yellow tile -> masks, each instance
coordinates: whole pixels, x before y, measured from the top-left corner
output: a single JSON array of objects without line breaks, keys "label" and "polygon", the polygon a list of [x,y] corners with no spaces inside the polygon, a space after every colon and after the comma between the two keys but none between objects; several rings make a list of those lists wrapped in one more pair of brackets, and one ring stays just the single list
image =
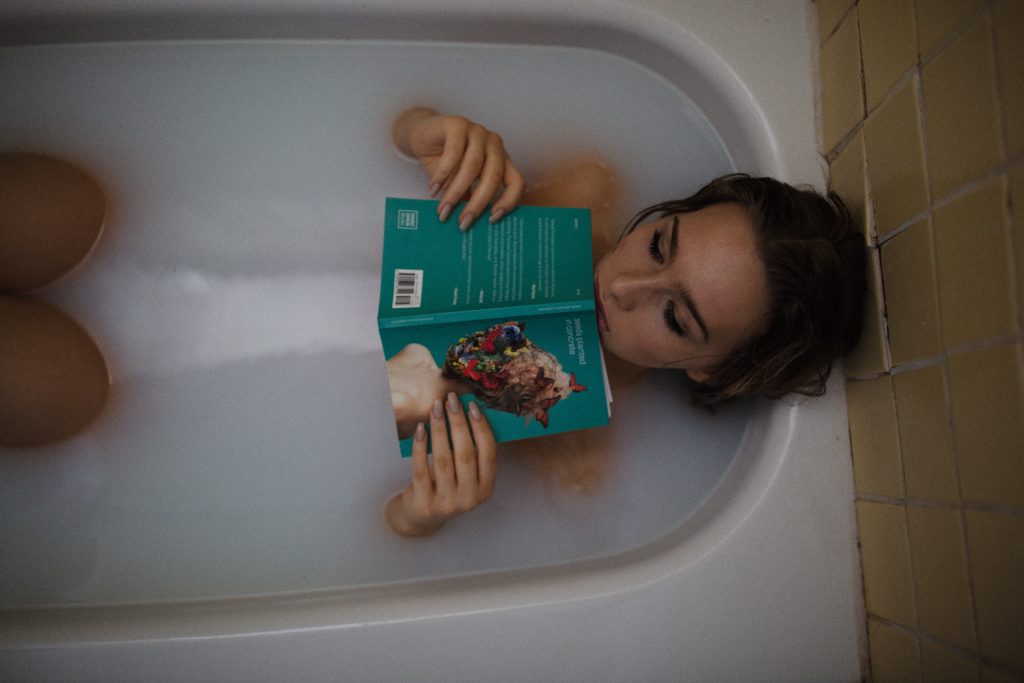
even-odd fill
[{"label": "yellow tile", "polygon": [[921,58],[926,59],[953,30],[961,27],[974,11],[982,4],[982,0],[915,0],[916,21],[918,33],[918,41]]},{"label": "yellow tile", "polygon": [[861,339],[853,350],[843,361],[847,377],[863,377],[877,375],[887,372],[889,368],[887,349],[887,339],[883,327],[884,305],[882,298],[882,284],[877,249],[870,249],[868,259],[868,289]]},{"label": "yellow tile", "polygon": [[872,226],[870,224],[866,198],[867,197],[865,156],[863,131],[858,131],[843,150],[833,161],[830,166],[829,188],[838,194],[850,210],[860,228],[871,243]]},{"label": "yellow tile", "polygon": [[837,27],[847,12],[854,4],[856,0],[817,0],[819,22],[821,41],[824,42],[832,33]]},{"label": "yellow tile", "polygon": [[917,44],[913,0],[861,0],[858,6],[865,85],[868,111],[874,110],[885,96],[906,72],[917,65]]},{"label": "yellow tile", "polygon": [[942,366],[934,366],[897,374],[893,379],[905,476],[907,497],[911,499],[958,503],[957,470],[952,448],[945,382]]},{"label": "yellow tile", "polygon": [[865,122],[865,137],[868,169],[878,235],[883,236],[928,208],[928,196],[924,164],[924,157],[915,80],[902,88],[900,92],[874,112]]},{"label": "yellow tile", "polygon": [[979,680],[979,668],[977,664],[967,659],[960,653],[948,647],[930,641],[922,640],[920,644],[920,649],[922,672],[922,680],[931,683],[960,683]]},{"label": "yellow tile", "polygon": [[880,246],[890,346],[894,366],[938,355],[942,350],[938,312],[939,308],[935,281],[935,267],[930,225],[925,219],[892,238]]},{"label": "yellow tile", "polygon": [[907,517],[920,632],[970,650],[976,647],[962,530],[959,509],[908,506]]},{"label": "yellow tile", "polygon": [[949,365],[953,426],[962,494],[965,500],[1020,506],[1024,505],[1024,400],[1021,384],[1018,357],[1019,345],[1008,344],[949,356]]},{"label": "yellow tile", "polygon": [[902,473],[895,407],[892,392],[891,378],[886,375],[877,379],[862,381],[849,381],[846,385],[855,485],[858,493],[887,496],[897,498],[902,497]]},{"label": "yellow tile", "polygon": [[1019,165],[1010,173],[1010,184],[1012,215],[1012,231],[1016,252],[1018,319],[1019,326],[1024,326],[1024,166]]},{"label": "yellow tile", "polygon": [[918,656],[918,644],[914,638],[902,631],[872,619],[868,625],[872,680],[875,683],[905,683],[921,680],[921,671]]},{"label": "yellow tile", "polygon": [[915,627],[914,601],[905,513],[903,506],[864,501],[856,502],[865,590],[865,601],[868,612],[909,627]]},{"label": "yellow tile", "polygon": [[995,21],[996,53],[1005,129],[1010,156],[1016,157],[1024,153],[1024,3],[1019,0],[1003,0],[996,6],[994,17]]},{"label": "yellow tile", "polygon": [[977,177],[1004,158],[998,121],[995,71],[990,18],[986,15],[960,36],[921,70],[928,155],[928,170],[933,198],[940,199],[964,183]]},{"label": "yellow tile", "polygon": [[988,338],[1012,334],[1015,327],[1008,253],[1005,178],[999,177],[964,196],[934,211],[933,221],[936,249],[942,341],[947,346],[956,346]]},{"label": "yellow tile", "polygon": [[1018,670],[1024,670],[1024,583],[1021,579],[1024,574],[1024,517],[977,511],[966,511],[967,534],[974,590],[980,650],[982,654]]},{"label": "yellow tile", "polygon": [[857,14],[854,10],[846,18],[835,33],[822,47],[821,59],[823,127],[823,152],[829,152],[863,119],[863,100],[861,74],[860,49],[857,24]]}]

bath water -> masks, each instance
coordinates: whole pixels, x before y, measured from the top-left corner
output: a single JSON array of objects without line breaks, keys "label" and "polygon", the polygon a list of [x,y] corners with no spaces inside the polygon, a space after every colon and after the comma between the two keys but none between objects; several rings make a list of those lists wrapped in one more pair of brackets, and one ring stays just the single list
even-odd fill
[{"label": "bath water", "polygon": [[90,169],[109,193],[110,217],[98,248],[81,269],[35,296],[63,307],[91,331],[107,358],[114,378],[110,402],[97,424],[67,443],[31,451],[0,450],[0,606],[126,603],[329,589],[393,581],[559,564],[631,550],[665,535],[698,509],[732,463],[750,418],[750,405],[709,416],[691,406],[675,375],[659,373],[615,387],[613,427],[549,447],[586,451],[568,485],[542,466],[544,445],[511,445],[504,450],[494,499],[425,542],[392,536],[382,518],[384,500],[408,481],[408,462],[399,458],[375,321],[384,195],[425,196],[427,181],[418,166],[399,157],[389,144],[389,124],[407,105],[424,104],[479,120],[502,134],[513,158],[531,179],[567,155],[600,155],[617,168],[632,206],[688,195],[704,181],[734,168],[715,132],[689,99],[655,73],[621,58],[590,50],[541,47],[353,42],[153,42],[0,48],[0,151],[43,151]]}]

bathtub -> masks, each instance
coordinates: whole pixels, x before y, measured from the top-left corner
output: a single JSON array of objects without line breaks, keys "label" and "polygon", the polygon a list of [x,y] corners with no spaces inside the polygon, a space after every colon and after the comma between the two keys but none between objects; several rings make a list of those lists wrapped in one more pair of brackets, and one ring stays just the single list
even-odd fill
[{"label": "bathtub", "polygon": [[841,371],[822,398],[748,402],[710,416],[692,407],[667,372],[616,386],[613,428],[562,446],[599,454],[581,462],[585,477],[561,476],[527,444],[504,449],[495,499],[426,541],[391,536],[381,517],[384,498],[405,483],[408,463],[398,458],[374,324],[383,194],[424,196],[424,177],[388,146],[388,123],[405,105],[428,104],[471,116],[500,131],[520,167],[541,171],[555,150],[614,159],[633,207],[688,193],[714,175],[737,169],[823,187],[825,167],[815,148],[815,8],[802,1],[525,0],[502,4],[453,0],[136,2],[0,2],[0,150],[48,151],[89,168],[108,191],[111,209],[104,237],[86,265],[36,296],[68,310],[92,332],[110,362],[114,391],[101,419],[75,439],[33,452],[0,451],[0,677],[10,679],[140,680],[854,680],[860,678],[861,603],[848,440]]}]

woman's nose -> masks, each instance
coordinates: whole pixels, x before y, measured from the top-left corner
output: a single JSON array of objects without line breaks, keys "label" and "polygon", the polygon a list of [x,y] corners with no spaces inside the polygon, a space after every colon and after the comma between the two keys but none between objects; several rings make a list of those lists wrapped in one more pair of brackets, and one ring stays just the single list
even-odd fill
[{"label": "woman's nose", "polygon": [[628,310],[663,292],[664,288],[659,274],[633,273],[616,275],[609,284],[608,293],[614,301],[620,308]]}]

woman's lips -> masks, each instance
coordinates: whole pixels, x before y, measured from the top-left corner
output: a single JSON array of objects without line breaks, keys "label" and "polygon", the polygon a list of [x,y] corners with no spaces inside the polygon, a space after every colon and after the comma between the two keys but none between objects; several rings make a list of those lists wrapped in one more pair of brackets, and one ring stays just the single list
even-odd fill
[{"label": "woman's lips", "polygon": [[605,309],[601,295],[599,284],[595,274],[594,285],[595,309],[598,327],[600,332],[605,332],[609,330]]}]

